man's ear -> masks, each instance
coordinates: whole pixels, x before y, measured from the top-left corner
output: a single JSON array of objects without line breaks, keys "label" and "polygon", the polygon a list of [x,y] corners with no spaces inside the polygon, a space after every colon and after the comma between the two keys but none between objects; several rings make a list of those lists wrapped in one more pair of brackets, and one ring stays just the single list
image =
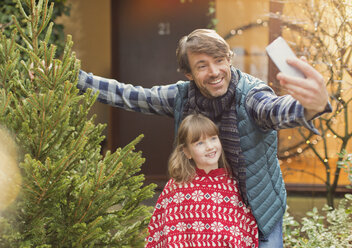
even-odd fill
[{"label": "man's ear", "polygon": [[193,77],[191,73],[186,73],[185,75],[187,78],[188,79],[191,81],[193,80]]},{"label": "man's ear", "polygon": [[188,159],[191,159],[192,158],[190,153],[187,147],[184,147],[182,148],[185,155]]}]

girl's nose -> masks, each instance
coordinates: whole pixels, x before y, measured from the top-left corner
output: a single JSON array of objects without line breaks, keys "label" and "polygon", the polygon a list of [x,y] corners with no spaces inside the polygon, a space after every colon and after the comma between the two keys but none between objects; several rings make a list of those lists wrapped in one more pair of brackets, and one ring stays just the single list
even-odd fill
[{"label": "girl's nose", "polygon": [[211,150],[213,147],[212,143],[208,141],[206,143],[206,148],[207,150]]}]

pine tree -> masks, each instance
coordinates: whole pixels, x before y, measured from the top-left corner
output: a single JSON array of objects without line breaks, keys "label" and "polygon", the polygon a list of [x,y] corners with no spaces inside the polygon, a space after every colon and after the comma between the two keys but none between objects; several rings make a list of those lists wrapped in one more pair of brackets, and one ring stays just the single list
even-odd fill
[{"label": "pine tree", "polygon": [[[50,20],[53,9],[53,4],[48,8],[48,0],[16,0],[22,16],[13,16],[13,20],[17,27],[17,31],[26,45],[22,47],[16,39],[16,32],[9,37],[0,32],[0,125],[6,126],[14,135],[23,155],[20,164],[22,175],[22,187],[17,200],[0,214],[0,247],[142,247],[144,240],[146,227],[150,217],[151,209],[143,205],[142,201],[152,196],[154,185],[143,186],[144,176],[138,173],[144,160],[139,152],[134,151],[136,144],[142,139],[142,134],[125,147],[117,149],[114,153],[108,152],[102,157],[100,143],[105,138],[101,135],[104,125],[94,125],[94,116],[88,119],[88,112],[97,97],[89,91],[82,95],[76,87],[80,65],[72,49],[72,39],[68,35],[62,58],[56,58],[56,46],[48,43],[53,25]],[[26,30],[20,27],[19,22],[25,22],[27,26]],[[45,33],[45,40],[39,38],[41,33]]]}]

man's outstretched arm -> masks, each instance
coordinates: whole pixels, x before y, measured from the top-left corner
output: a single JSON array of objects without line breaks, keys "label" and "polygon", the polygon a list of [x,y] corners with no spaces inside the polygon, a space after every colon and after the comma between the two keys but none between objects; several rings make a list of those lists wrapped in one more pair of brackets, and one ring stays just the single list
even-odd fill
[{"label": "man's outstretched arm", "polygon": [[95,92],[99,92],[98,99],[101,102],[113,106],[125,109],[125,110],[139,112],[147,114],[153,114],[173,116],[173,111],[174,99],[178,91],[176,84],[161,86],[155,86],[149,89],[138,86],[134,86],[130,84],[125,84],[112,79],[108,79],[94,75],[90,73],[87,73],[81,70],[79,74],[79,78],[77,86],[80,90],[85,91],[90,87]]}]

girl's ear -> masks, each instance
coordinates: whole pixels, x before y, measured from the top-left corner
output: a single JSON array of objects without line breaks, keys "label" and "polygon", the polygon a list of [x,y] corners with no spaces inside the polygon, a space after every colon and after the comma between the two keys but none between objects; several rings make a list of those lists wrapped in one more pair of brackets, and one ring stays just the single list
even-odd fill
[{"label": "girl's ear", "polygon": [[190,153],[187,147],[183,147],[182,150],[183,148],[183,152],[188,159],[191,159],[192,158]]}]

